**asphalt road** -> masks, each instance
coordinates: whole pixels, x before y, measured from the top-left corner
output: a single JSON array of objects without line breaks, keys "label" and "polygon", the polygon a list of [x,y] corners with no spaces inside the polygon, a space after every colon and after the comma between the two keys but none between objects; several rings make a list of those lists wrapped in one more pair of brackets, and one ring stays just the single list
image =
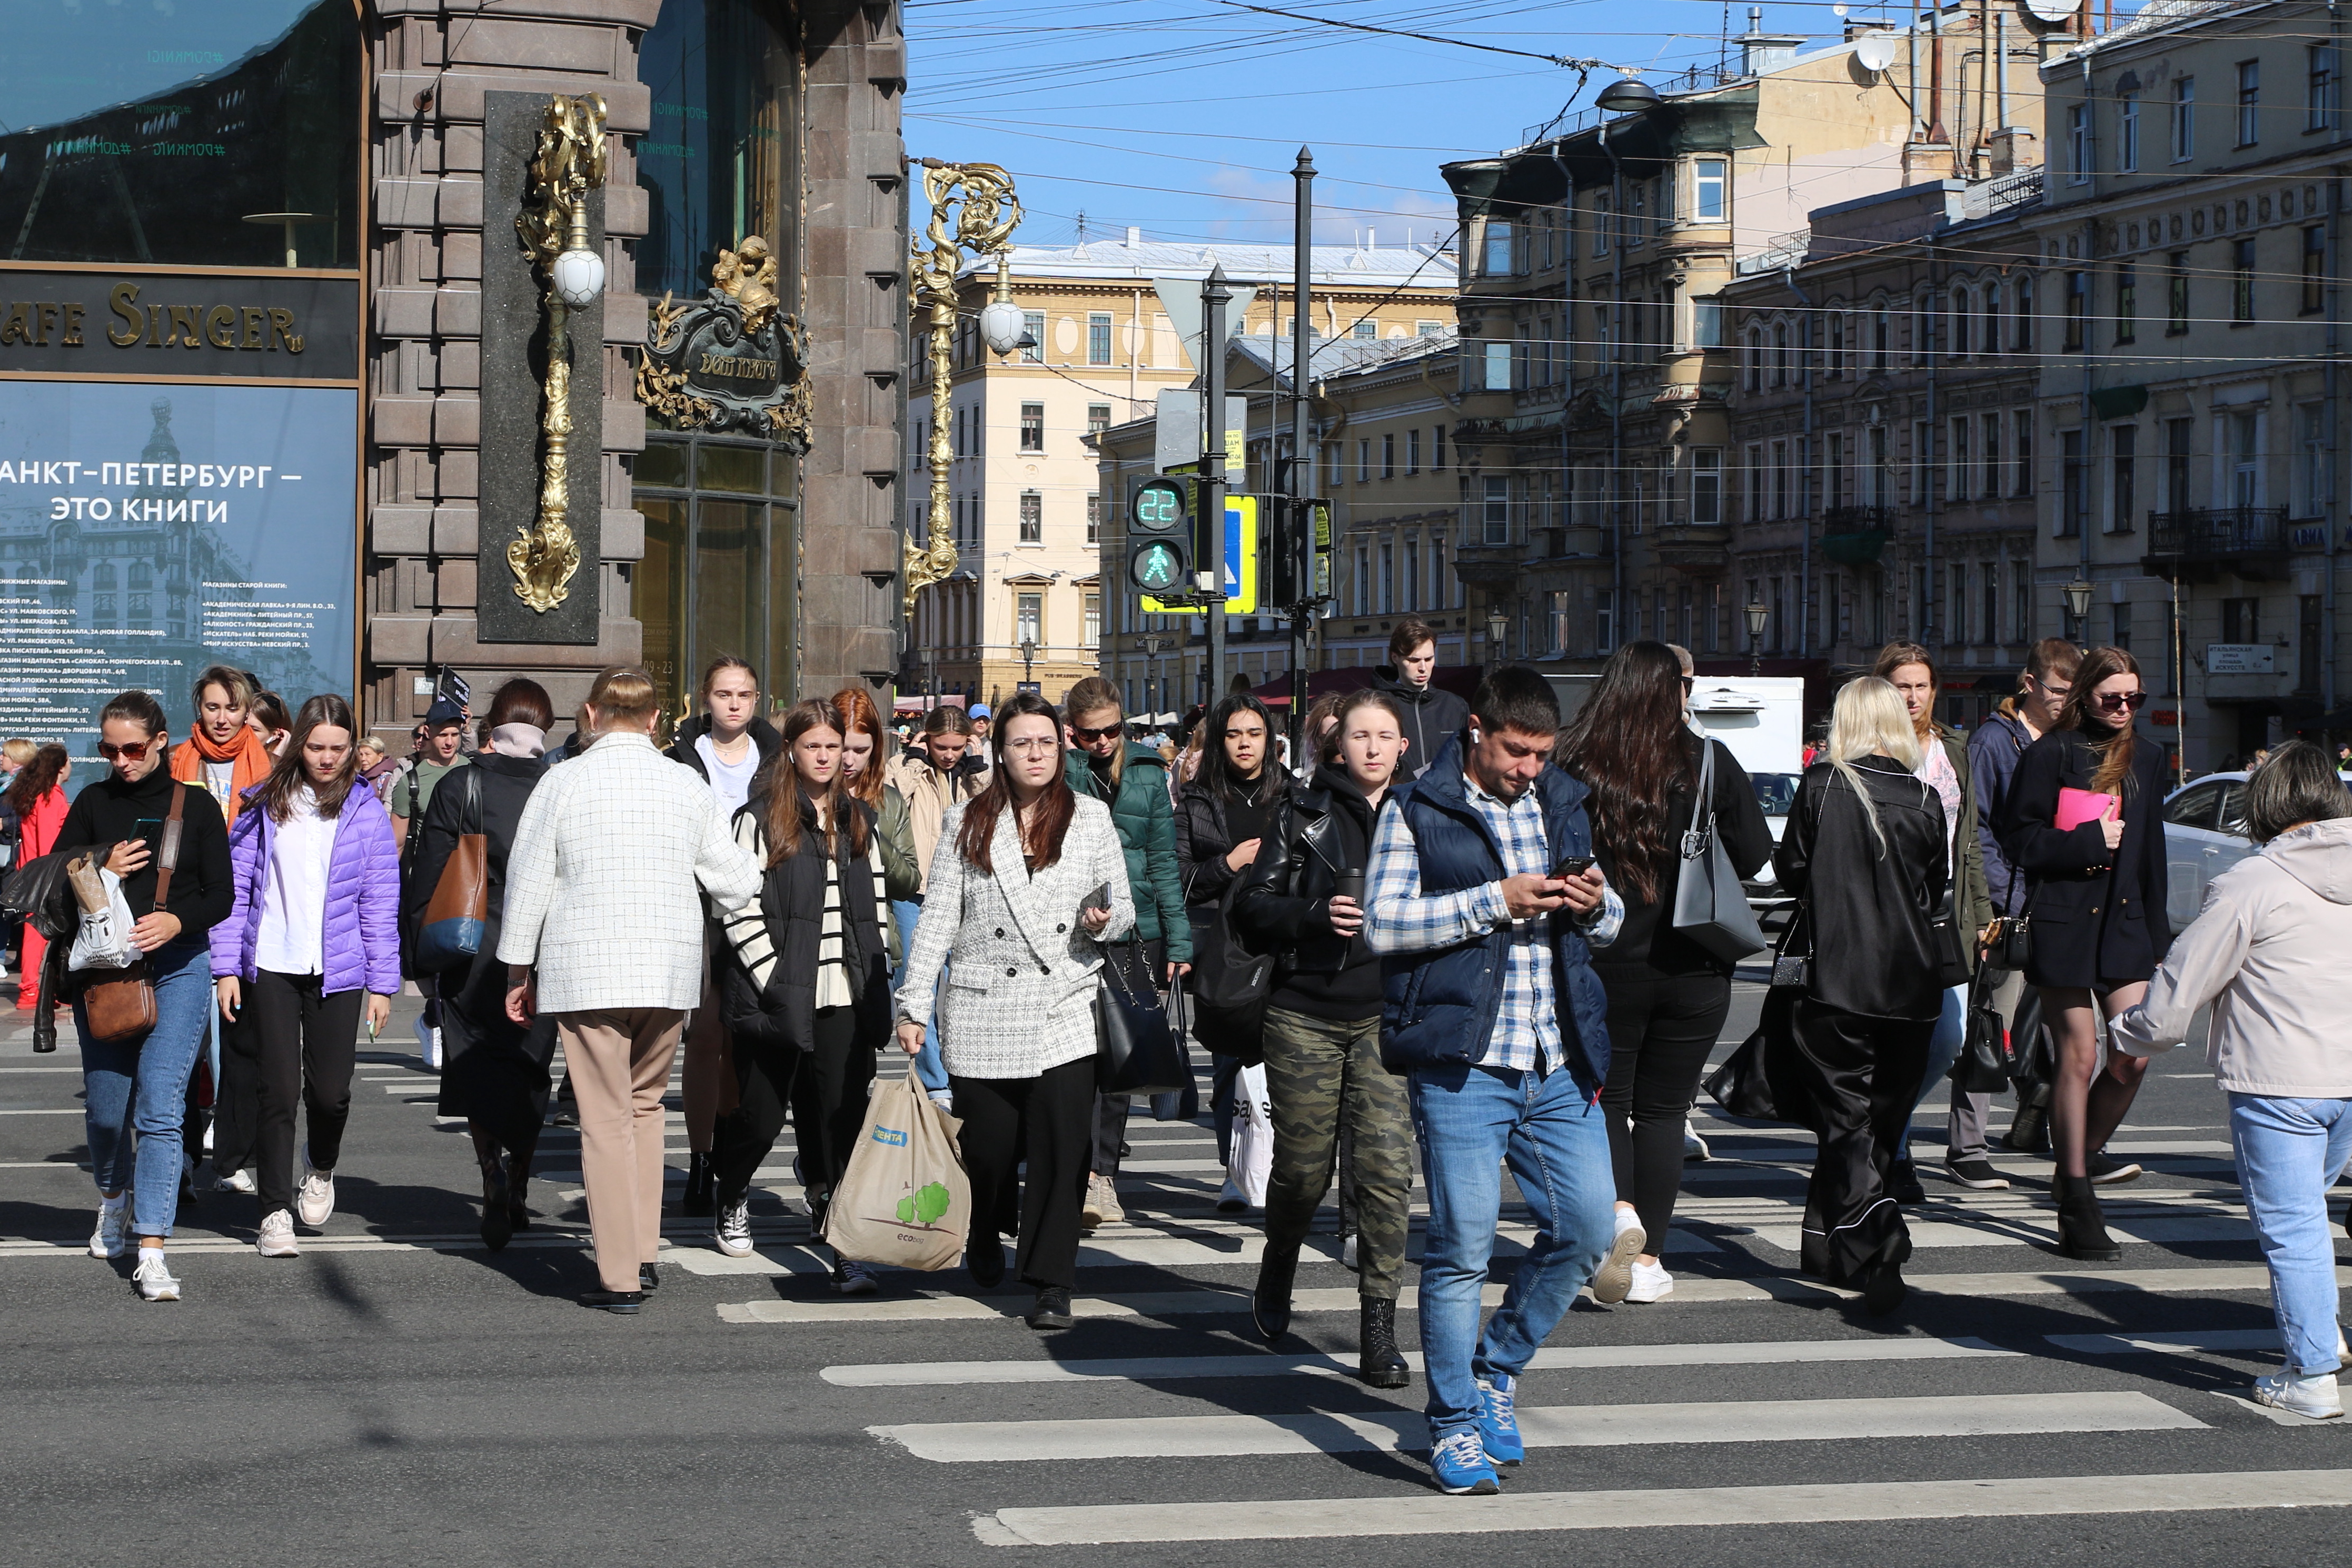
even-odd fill
[{"label": "asphalt road", "polygon": [[[59,1565],[170,1557],[234,1564],[751,1563],[1150,1565],[1417,1563],[1438,1552],[1602,1552],[1613,1563],[1668,1564],[2225,1563],[2240,1568],[2336,1560],[2352,1504],[2346,1426],[2271,1418],[2236,1395],[2274,1356],[2263,1277],[2232,1181],[2221,1098],[2193,1058],[2160,1061],[2116,1150],[2152,1167],[2141,1182],[2107,1191],[2112,1225],[2133,1239],[2120,1266],[2071,1266],[2053,1254],[2044,1163],[2004,1157],[2011,1192],[1969,1195],[1930,1175],[1907,1309],[1882,1322],[1793,1273],[1808,1138],[1712,1121],[1665,1257],[1681,1284],[1669,1302],[1573,1312],[1522,1388],[1534,1447],[1498,1499],[1437,1496],[1417,1455],[1422,1387],[1375,1393],[1314,1360],[1353,1361],[1352,1277],[1327,1258],[1302,1269],[1303,1310],[1286,1363],[1245,1337],[1257,1232],[1213,1211],[1219,1174],[1207,1127],[1134,1121],[1126,1226],[1099,1231],[1083,1256],[1078,1328],[1040,1337],[956,1275],[889,1275],[879,1299],[841,1302],[825,1289],[780,1149],[754,1206],[760,1253],[733,1261],[709,1248],[706,1222],[673,1221],[663,1290],[636,1319],[582,1310],[571,1298],[590,1283],[572,1135],[551,1129],[533,1194],[539,1226],[499,1257],[479,1247],[464,1130],[436,1121],[431,1076],[390,1049],[365,1055],[332,1219],[296,1261],[257,1257],[253,1198],[205,1195],[172,1249],[185,1300],[142,1304],[121,1265],[83,1254],[92,1217],[73,1049],[35,1058],[23,1027],[0,1025],[0,1422],[9,1561]],[[1918,1124],[1927,1166],[1940,1155],[1941,1111]],[[1736,1039],[1758,996],[1743,984]]]}]

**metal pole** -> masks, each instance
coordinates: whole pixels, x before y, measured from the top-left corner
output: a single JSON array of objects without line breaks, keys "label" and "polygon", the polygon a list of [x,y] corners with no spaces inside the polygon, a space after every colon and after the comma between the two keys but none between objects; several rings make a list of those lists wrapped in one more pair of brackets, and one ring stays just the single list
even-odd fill
[{"label": "metal pole", "polygon": [[[1290,548],[1297,564],[1293,574],[1301,601],[1315,598],[1314,565],[1317,559],[1312,522],[1304,501],[1312,495],[1315,467],[1312,447],[1310,296],[1312,262],[1312,184],[1316,171],[1309,149],[1301,146],[1295,167],[1294,261],[1295,317],[1293,321],[1291,512]],[[1308,678],[1306,667],[1311,607],[1304,603],[1292,607],[1290,634],[1291,700],[1287,728],[1294,767],[1305,759],[1305,713],[1307,704]]]},{"label": "metal pole", "polygon": [[1609,356],[1611,440],[1608,492],[1612,567],[1610,644],[1604,654],[1623,644],[1627,608],[1625,601],[1622,499],[1623,439],[1622,429],[1622,374],[1625,350],[1624,248],[1632,231],[1625,219],[1625,192],[1619,158],[1610,142],[1608,123],[1599,126],[1598,143],[1607,156],[1611,167],[1612,204],[1609,218],[1612,260],[1610,353]]},{"label": "metal pole", "polygon": [[1232,296],[1220,264],[1213,264],[1202,285],[1203,323],[1202,366],[1204,386],[1200,503],[1209,542],[1205,559],[1199,567],[1207,575],[1206,655],[1207,701],[1213,705],[1222,694],[1225,676],[1224,554],[1224,511],[1226,448],[1223,405],[1225,395],[1225,311]]}]

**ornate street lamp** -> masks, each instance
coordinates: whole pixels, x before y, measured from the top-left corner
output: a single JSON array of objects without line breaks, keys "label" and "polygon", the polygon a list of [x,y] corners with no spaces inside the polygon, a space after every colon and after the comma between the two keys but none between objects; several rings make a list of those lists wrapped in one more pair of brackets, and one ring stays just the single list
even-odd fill
[{"label": "ornate street lamp", "polygon": [[2079,577],[2064,584],[2062,590],[2070,619],[2070,639],[2079,643],[2085,640],[2090,603],[2094,589],[2092,584]]},{"label": "ornate street lamp", "polygon": [[1760,644],[1769,621],[1769,610],[1762,603],[1751,601],[1745,608],[1745,616],[1751,646],[1751,678],[1760,676]]},{"label": "ornate street lamp", "polygon": [[1034,637],[1024,636],[1019,645],[1024,666],[1024,688],[1034,684],[1034,679],[1033,665],[1037,645]]},{"label": "ornate street lamp", "polygon": [[605,103],[599,94],[556,96],[550,102],[530,169],[531,202],[515,221],[523,243],[546,275],[549,353],[543,388],[542,434],[544,448],[539,514],[534,523],[506,547],[516,595],[543,615],[564,602],[582,554],[567,521],[569,506],[568,439],[571,432],[570,380],[573,351],[567,322],[570,310],[588,308],[600,297],[605,282],[604,262],[590,244],[586,209],[587,193],[606,181]]},{"label": "ornate street lamp", "polygon": [[1486,620],[1490,662],[1492,667],[1500,668],[1505,656],[1505,640],[1509,628],[1509,618],[1507,613],[1498,607],[1491,609]]}]

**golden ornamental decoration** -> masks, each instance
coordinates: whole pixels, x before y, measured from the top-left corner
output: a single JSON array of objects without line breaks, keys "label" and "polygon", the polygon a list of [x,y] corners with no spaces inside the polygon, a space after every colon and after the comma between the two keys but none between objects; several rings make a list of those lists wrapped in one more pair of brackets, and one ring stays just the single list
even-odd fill
[{"label": "golden ornamental decoration", "polygon": [[[924,161],[924,188],[930,210],[925,238],[914,246],[909,261],[909,306],[921,319],[929,341],[932,420],[928,456],[931,479],[925,544],[917,545],[910,531],[903,549],[904,609],[911,617],[917,594],[951,575],[959,564],[950,523],[952,510],[950,476],[952,452],[949,424],[941,413],[951,402],[952,344],[957,314],[956,279],[963,250],[982,256],[1003,252],[1024,214],[1010,175],[1003,167],[989,163],[951,164]],[[950,207],[954,213],[954,232],[948,227]]]},{"label": "golden ornamental decoration", "polygon": [[782,310],[778,263],[765,237],[752,234],[730,249],[722,248],[710,274],[712,285],[700,298],[679,303],[667,292],[653,311],[635,380],[636,399],[677,429],[735,430],[769,437],[805,452],[811,425],[806,334],[800,319]]}]

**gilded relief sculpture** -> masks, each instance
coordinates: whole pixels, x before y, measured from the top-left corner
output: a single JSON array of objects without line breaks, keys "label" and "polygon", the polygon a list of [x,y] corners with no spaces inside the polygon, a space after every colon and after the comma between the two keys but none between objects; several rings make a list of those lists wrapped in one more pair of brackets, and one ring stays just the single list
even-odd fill
[{"label": "gilded relief sculpture", "polygon": [[529,204],[515,222],[526,248],[547,276],[548,354],[543,387],[542,431],[544,452],[539,510],[536,521],[506,547],[516,595],[541,614],[564,603],[582,558],[569,521],[568,441],[572,427],[569,406],[573,348],[567,322],[572,307],[593,303],[604,284],[602,260],[590,249],[586,206],[587,192],[605,183],[605,101],[597,94],[553,97],[533,160]]}]

